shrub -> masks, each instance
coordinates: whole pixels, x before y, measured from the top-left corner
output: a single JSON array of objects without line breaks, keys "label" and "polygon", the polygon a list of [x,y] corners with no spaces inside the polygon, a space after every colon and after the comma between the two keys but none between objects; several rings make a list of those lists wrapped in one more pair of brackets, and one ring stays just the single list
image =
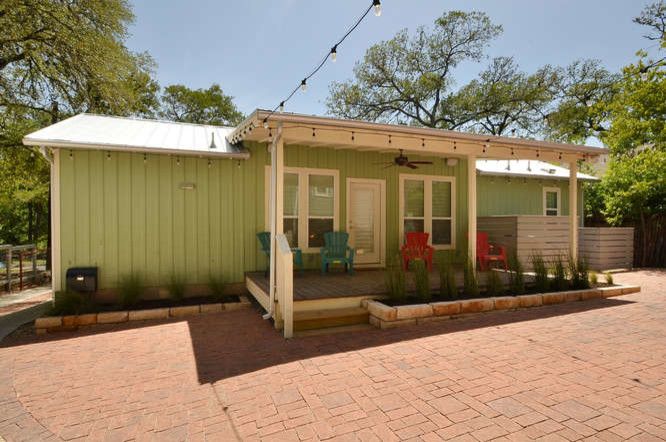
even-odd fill
[{"label": "shrub", "polygon": [[173,274],[168,287],[169,297],[176,301],[180,301],[185,298],[186,288],[185,278],[180,274]]},{"label": "shrub", "polygon": [[606,272],[605,274],[605,278],[606,282],[608,285],[612,285],[613,283],[613,276],[610,272]]},{"label": "shrub", "polygon": [[209,279],[208,286],[212,297],[217,300],[222,300],[225,296],[225,290],[226,288],[223,282],[222,278],[215,276],[211,276]]},{"label": "shrub", "polygon": [[596,272],[594,271],[590,271],[589,274],[589,281],[592,286],[595,287],[598,285],[598,276]]},{"label": "shrub", "polygon": [[386,287],[390,298],[394,300],[400,300],[405,298],[406,294],[406,290],[405,273],[401,265],[400,257],[396,256],[389,264],[386,269],[385,280]]},{"label": "shrub", "polygon": [[491,269],[488,273],[486,281],[486,292],[487,296],[498,296],[504,294],[504,285],[500,276],[499,272]]},{"label": "shrub", "polygon": [[557,255],[553,261],[553,286],[556,290],[561,291],[568,289],[569,284],[567,280],[567,276],[564,261],[561,255]]},{"label": "shrub", "polygon": [[415,283],[416,293],[419,299],[425,301],[430,301],[431,297],[431,289],[430,285],[429,274],[426,263],[421,259],[412,261],[414,274],[414,279]]},{"label": "shrub", "polygon": [[522,264],[515,251],[509,255],[508,263],[510,272],[509,275],[509,287],[512,295],[519,295],[525,293],[524,270]]},{"label": "shrub", "polygon": [[474,264],[469,256],[465,259],[464,270],[464,278],[463,285],[464,293],[468,296],[478,296],[479,294],[478,282]]},{"label": "shrub", "polygon": [[536,252],[530,256],[530,258],[534,274],[535,289],[539,292],[544,292],[548,291],[549,286],[548,271],[545,261],[540,253]]},{"label": "shrub", "polygon": [[580,258],[576,259],[570,254],[568,258],[569,266],[569,272],[571,280],[571,284],[574,289],[585,289],[590,287],[589,278],[589,270],[587,264],[585,260]]},{"label": "shrub", "polygon": [[91,310],[91,304],[87,297],[80,293],[66,291],[62,292],[56,292],[54,298],[54,304],[48,315],[55,315],[59,316],[68,315],[76,315],[84,313]]},{"label": "shrub", "polygon": [[455,279],[455,270],[449,255],[438,255],[437,266],[439,271],[440,285],[440,297],[447,299],[454,299],[458,296],[458,291]]},{"label": "shrub", "polygon": [[122,306],[126,307],[134,305],[139,301],[143,291],[142,282],[140,277],[137,273],[132,273],[121,277],[118,289],[119,298]]}]

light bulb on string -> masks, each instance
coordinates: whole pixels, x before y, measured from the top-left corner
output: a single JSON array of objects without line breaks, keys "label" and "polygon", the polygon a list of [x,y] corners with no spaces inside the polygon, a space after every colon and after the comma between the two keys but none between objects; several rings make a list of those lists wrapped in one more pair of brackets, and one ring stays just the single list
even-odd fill
[{"label": "light bulb on string", "polygon": [[381,16],[381,4],[380,0],[373,0],[374,13],[377,17]]},{"label": "light bulb on string", "polygon": [[307,90],[307,79],[303,79],[301,82],[301,91],[306,92]]},{"label": "light bulb on string", "polygon": [[336,62],[337,58],[337,45],[336,45],[331,48],[330,57],[331,55],[331,60],[332,62]]},{"label": "light bulb on string", "polygon": [[279,112],[284,112],[284,101],[281,101],[279,107]]}]

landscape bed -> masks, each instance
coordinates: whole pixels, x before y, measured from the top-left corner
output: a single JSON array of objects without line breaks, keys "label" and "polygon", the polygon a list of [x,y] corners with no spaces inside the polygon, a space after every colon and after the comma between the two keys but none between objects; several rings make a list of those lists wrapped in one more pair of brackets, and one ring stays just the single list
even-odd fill
[{"label": "landscape bed", "polygon": [[536,307],[585,300],[605,298],[640,292],[640,287],[631,285],[616,285],[612,286],[576,290],[509,296],[485,297],[392,306],[376,300],[364,300],[363,305],[369,312],[370,325],[383,329],[449,319],[476,313]]},{"label": "landscape bed", "polygon": [[[66,331],[72,331],[93,326],[97,324],[110,324],[146,320],[177,318],[209,313],[216,313],[241,309],[250,307],[250,300],[245,296],[227,296],[227,300],[231,299],[233,302],[195,303],[207,298],[186,298],[177,303],[170,300],[143,301],[139,304],[124,309],[117,306],[108,306],[107,310],[89,313],[57,316],[47,316],[36,319],[34,325],[36,333],[41,334],[49,332]],[[163,306],[144,309],[139,308],[147,304]],[[170,306],[168,304],[178,304]]]}]

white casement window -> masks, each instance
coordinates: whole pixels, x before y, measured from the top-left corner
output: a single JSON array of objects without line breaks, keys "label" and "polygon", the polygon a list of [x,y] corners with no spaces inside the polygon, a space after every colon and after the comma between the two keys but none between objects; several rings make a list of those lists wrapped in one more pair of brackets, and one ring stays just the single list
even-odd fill
[{"label": "white casement window", "polygon": [[428,232],[431,244],[437,249],[455,249],[455,177],[413,175],[401,174],[399,191],[400,205],[400,232],[401,242],[404,242],[404,233],[413,231]]},{"label": "white casement window", "polygon": [[559,216],[561,211],[561,197],[560,188],[556,187],[543,187],[543,214],[546,216]]},{"label": "white casement window", "polygon": [[[291,246],[300,248],[307,253],[319,252],[319,248],[324,245],[323,235],[327,232],[339,230],[339,171],[329,169],[290,168],[284,167],[283,230]],[[270,166],[266,167],[266,226],[268,230],[269,209],[268,198],[270,191]]]}]

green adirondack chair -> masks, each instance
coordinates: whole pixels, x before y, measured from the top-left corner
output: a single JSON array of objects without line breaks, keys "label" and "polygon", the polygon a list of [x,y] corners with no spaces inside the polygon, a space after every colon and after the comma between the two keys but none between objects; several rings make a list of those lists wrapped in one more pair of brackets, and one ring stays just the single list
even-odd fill
[{"label": "green adirondack chair", "polygon": [[348,245],[349,234],[345,232],[326,232],[324,235],[325,246],[321,248],[322,275],[328,271],[329,264],[334,263],[343,263],[348,274],[354,274],[353,265],[355,250]]},{"label": "green adirondack chair", "polygon": [[[256,234],[261,245],[261,249],[266,255],[268,259],[267,270],[266,268],[265,274],[268,275],[270,268],[270,232],[260,232]],[[303,271],[303,262],[302,253],[301,249],[297,248],[291,248],[294,264],[298,267],[301,272]]]}]

